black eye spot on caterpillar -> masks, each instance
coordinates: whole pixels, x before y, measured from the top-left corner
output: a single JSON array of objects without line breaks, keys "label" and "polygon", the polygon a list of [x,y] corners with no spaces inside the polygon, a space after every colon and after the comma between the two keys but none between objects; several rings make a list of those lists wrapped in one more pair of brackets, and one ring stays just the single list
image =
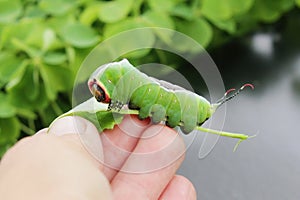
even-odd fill
[{"label": "black eye spot on caterpillar", "polygon": [[94,78],[92,81],[89,81],[88,85],[91,92],[98,102],[109,103],[110,103],[111,100],[110,99],[107,93],[106,94],[106,90],[105,87]]}]

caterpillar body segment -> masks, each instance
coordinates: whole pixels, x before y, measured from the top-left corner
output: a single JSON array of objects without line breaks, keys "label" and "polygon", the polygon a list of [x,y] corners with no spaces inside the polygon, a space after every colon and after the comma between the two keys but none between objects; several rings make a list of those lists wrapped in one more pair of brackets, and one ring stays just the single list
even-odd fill
[{"label": "caterpillar body segment", "polygon": [[184,133],[188,133],[194,130],[198,126],[205,122],[213,113],[215,109],[206,99],[190,91],[184,89],[180,87],[164,81],[160,81],[146,75],[134,67],[125,59],[119,62],[110,63],[100,67],[93,73],[88,82],[88,85],[91,92],[99,102],[108,103],[109,105],[109,109],[115,109],[120,110],[126,103],[130,109],[139,109],[139,118],[144,119],[151,116],[153,122],[158,123],[165,120],[167,126],[172,127],[179,126]]}]

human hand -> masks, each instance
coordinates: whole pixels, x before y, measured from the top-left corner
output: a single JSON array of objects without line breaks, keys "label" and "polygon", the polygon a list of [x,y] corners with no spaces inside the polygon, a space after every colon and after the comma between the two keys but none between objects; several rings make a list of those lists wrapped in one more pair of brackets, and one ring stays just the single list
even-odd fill
[{"label": "human hand", "polygon": [[41,130],[37,135],[23,139],[8,151],[1,161],[0,170],[0,194],[3,199],[51,199],[151,199],[196,199],[195,190],[191,182],[182,176],[175,175],[176,172],[183,160],[185,148],[182,140],[173,129],[159,125],[148,125],[149,121],[140,121],[134,116],[126,116],[121,124],[112,130],[105,131],[100,134],[101,142],[96,146],[88,141],[83,141],[92,135],[99,136],[96,128],[88,121],[79,117],[65,117],[55,122],[51,128],[48,135],[46,129]]}]

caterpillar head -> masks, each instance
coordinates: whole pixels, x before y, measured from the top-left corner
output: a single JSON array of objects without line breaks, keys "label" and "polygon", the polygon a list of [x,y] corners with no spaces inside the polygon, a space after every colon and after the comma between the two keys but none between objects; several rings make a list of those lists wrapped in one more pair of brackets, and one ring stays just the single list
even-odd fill
[{"label": "caterpillar head", "polygon": [[111,99],[110,100],[110,96],[107,90],[103,84],[98,80],[95,78],[93,78],[88,81],[88,83],[89,89],[92,94],[96,99],[99,102],[106,103],[110,103]]},{"label": "caterpillar head", "polygon": [[92,94],[96,99],[99,102],[106,103],[110,103],[111,99],[111,91],[108,90],[107,86],[106,79],[102,79],[105,78],[105,72],[109,67],[110,64],[106,64],[99,67],[98,67],[90,77],[90,78],[88,81],[88,85],[89,89]]},{"label": "caterpillar head", "polygon": [[98,102],[106,103],[110,103],[113,92],[115,88],[118,84],[118,82],[123,75],[122,71],[124,71],[124,66],[131,66],[131,64],[125,59],[123,59],[123,60],[119,62],[115,62],[103,65],[98,68],[91,76],[88,82],[88,86],[90,91],[94,97],[95,97]]}]

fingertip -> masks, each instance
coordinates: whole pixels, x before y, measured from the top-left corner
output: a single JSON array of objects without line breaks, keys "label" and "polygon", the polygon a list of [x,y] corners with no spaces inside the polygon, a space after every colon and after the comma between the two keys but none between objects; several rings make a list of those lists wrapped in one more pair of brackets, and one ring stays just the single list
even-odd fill
[{"label": "fingertip", "polygon": [[184,158],[185,154],[185,145],[183,140],[178,133],[168,127],[164,126],[160,124],[161,125],[153,125],[146,129],[141,136],[134,150],[128,159],[125,165],[123,165],[122,170],[127,172],[140,173],[147,173],[152,172],[163,169],[171,174],[170,179],[173,175],[174,171],[176,171],[182,162]]},{"label": "fingertip", "polygon": [[144,143],[145,148],[146,146],[147,148],[146,152],[151,152],[152,150],[156,151],[161,149],[170,148],[175,150],[181,154],[183,154],[185,150],[185,144],[181,136],[173,129],[165,125],[159,124],[157,125],[153,125],[146,129],[141,137],[142,140],[139,142]]},{"label": "fingertip", "polygon": [[42,129],[35,133],[33,136],[39,135],[47,133],[49,129],[47,128],[43,128],[45,129]]},{"label": "fingertip", "polygon": [[75,136],[79,137],[79,140],[83,146],[89,153],[90,155],[98,161],[101,162],[103,161],[103,151],[102,142],[98,131],[96,127],[89,121],[81,117],[75,116],[68,116],[62,118],[55,121],[48,130],[48,133],[51,134],[58,136],[65,136],[62,138],[66,138],[66,140],[71,139],[66,135],[71,136]]},{"label": "fingertip", "polygon": [[130,118],[131,118],[137,123],[143,125],[149,125],[151,123],[151,119],[149,117],[144,119],[139,119],[138,115],[131,114],[130,116],[129,114]]},{"label": "fingertip", "polygon": [[151,126],[144,131],[137,145],[122,167],[119,173],[113,178],[112,183],[113,190],[115,197],[129,197],[135,190],[137,199],[158,199],[163,190],[174,176],[184,158],[185,148],[182,138],[174,130],[160,124]]},{"label": "fingertip", "polygon": [[103,144],[105,161],[103,162],[105,166],[104,172],[109,179],[110,180],[113,178],[122,167],[122,166],[127,159],[135,148],[141,136],[146,129],[150,126],[149,119],[144,120],[140,121],[136,115],[125,115],[120,125],[115,126],[113,130],[105,130],[100,136]]},{"label": "fingertip", "polygon": [[58,135],[56,136],[60,136],[68,134],[74,134],[84,132],[86,131],[88,127],[93,126],[93,124],[87,120],[83,118],[76,116],[67,116],[54,121],[53,123],[50,127],[48,131],[48,133]]},{"label": "fingertip", "polygon": [[108,129],[104,131],[104,135],[105,135],[111,139],[111,140],[120,139],[120,136],[125,136],[134,140],[139,139],[144,130],[148,128],[151,124],[147,123],[149,122],[148,120],[142,121],[138,119],[136,115],[125,115],[121,123],[115,126],[114,129]]},{"label": "fingertip", "polygon": [[186,177],[179,175],[175,175],[169,183],[162,194],[159,199],[162,200],[170,199],[175,200],[193,200],[197,199],[196,191],[193,185]]}]

